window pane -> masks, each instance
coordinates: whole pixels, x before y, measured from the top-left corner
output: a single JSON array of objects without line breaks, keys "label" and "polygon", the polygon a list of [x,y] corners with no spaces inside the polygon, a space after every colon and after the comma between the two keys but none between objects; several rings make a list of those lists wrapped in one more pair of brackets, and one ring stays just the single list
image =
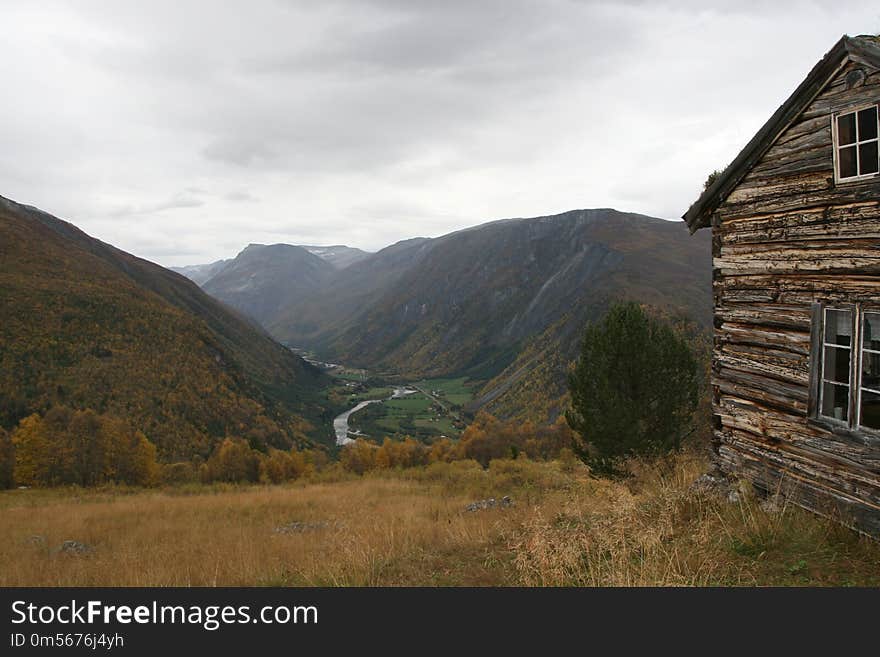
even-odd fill
[{"label": "window pane", "polygon": [[880,354],[868,352],[863,352],[862,359],[862,386],[880,391]]},{"label": "window pane", "polygon": [[880,395],[872,393],[866,391],[862,391],[861,402],[861,416],[860,425],[866,427],[874,429],[880,429]]},{"label": "window pane", "polygon": [[878,137],[878,131],[877,106],[860,111],[858,114],[858,136],[860,142]]},{"label": "window pane", "polygon": [[855,126],[855,113],[850,113],[850,114],[839,116],[837,120],[838,132],[838,145],[852,144],[856,141]]},{"label": "window pane", "polygon": [[840,178],[847,178],[857,176],[856,148],[854,145],[846,148],[842,148],[838,150],[839,158],[839,174]]},{"label": "window pane", "polygon": [[865,175],[878,172],[878,141],[860,145],[860,175]]},{"label": "window pane", "polygon": [[848,346],[851,344],[852,327],[852,312],[848,310],[825,309],[825,329],[824,342],[828,344],[834,344]]},{"label": "window pane", "polygon": [[865,312],[863,318],[863,344],[864,348],[873,350],[880,351],[880,313],[870,312]]},{"label": "window pane", "polygon": [[828,381],[834,381],[839,383],[848,384],[850,379],[849,375],[850,353],[849,349],[834,347],[825,347],[825,357],[823,378]]},{"label": "window pane", "polygon": [[822,414],[828,417],[846,421],[848,414],[848,395],[849,391],[848,387],[827,383],[823,383],[822,400]]}]

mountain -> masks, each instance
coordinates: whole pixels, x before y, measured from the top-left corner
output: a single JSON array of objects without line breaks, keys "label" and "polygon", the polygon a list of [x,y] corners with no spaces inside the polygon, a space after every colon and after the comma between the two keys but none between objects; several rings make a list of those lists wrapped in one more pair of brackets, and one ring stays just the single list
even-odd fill
[{"label": "mountain", "polygon": [[322,437],[327,413],[323,392],[327,377],[238,314],[206,294],[186,278],[86,235],[73,225],[41,211],[0,197],[0,350],[0,427],[11,428],[23,417],[59,405],[91,409],[125,418],[155,443],[165,460],[207,455],[225,435],[241,435],[255,445],[287,446]]},{"label": "mountain", "polygon": [[206,291],[257,318],[278,340],[315,351],[327,359],[409,378],[466,375],[474,382],[479,405],[506,417],[516,417],[527,407],[533,418],[553,418],[565,393],[565,369],[576,354],[584,323],[600,317],[615,299],[631,299],[648,304],[670,318],[689,318],[707,329],[711,324],[711,252],[709,235],[689,235],[684,224],[610,209],[588,209],[550,216],[494,221],[436,238],[416,238],[399,242],[346,267],[309,278],[291,273],[271,285],[272,275],[265,273],[264,288],[278,291],[270,294],[255,286],[248,289],[253,298],[235,298],[227,291],[217,292],[211,288],[222,273],[206,284]]},{"label": "mountain", "polygon": [[[369,303],[348,309],[348,317],[340,321],[314,321],[317,331],[301,334],[291,312],[278,314],[283,321],[268,326],[279,337],[317,347],[342,361],[424,377],[472,371],[485,378],[512,362],[524,342],[546,330],[566,314],[581,321],[598,316],[614,298],[632,298],[683,313],[708,326],[711,319],[710,287],[711,256],[708,236],[690,236],[680,223],[606,209],[573,211],[554,216],[497,221],[436,238],[393,246],[390,251],[406,256],[396,269],[387,266],[388,254],[383,251],[334,277],[332,289],[370,286],[368,267],[377,268],[384,278],[369,294]],[[319,310],[331,302],[327,287],[320,292]],[[315,303],[314,297],[297,301],[296,310]]]},{"label": "mountain", "polygon": [[424,238],[414,238],[394,244],[335,274],[320,288],[307,295],[291,296],[264,325],[277,338],[290,344],[317,347],[342,334],[373,306],[380,302],[386,292],[409,271],[430,247],[431,240]]},{"label": "mountain", "polygon": [[324,246],[314,246],[302,245],[304,249],[328,262],[338,269],[343,269],[370,256],[368,252],[355,248],[342,245]]},{"label": "mountain", "polygon": [[204,284],[230,261],[229,259],[224,259],[207,264],[183,266],[181,267],[169,267],[170,270],[185,276],[200,286]]},{"label": "mountain", "polygon": [[[350,247],[343,245],[321,246],[305,245],[275,245],[279,246],[298,246],[303,249],[327,262],[336,269],[343,269],[369,257],[370,253],[357,248]],[[228,264],[234,259],[223,259],[210,263],[172,267],[168,269],[185,276],[200,286],[204,286],[209,280],[220,272]],[[262,245],[250,245],[256,247]]]},{"label": "mountain", "polygon": [[293,298],[300,298],[325,285],[337,270],[331,263],[312,253],[303,247],[284,244],[266,245],[250,244],[203,285],[204,290],[216,298],[246,314],[265,326],[270,324],[278,309]]}]

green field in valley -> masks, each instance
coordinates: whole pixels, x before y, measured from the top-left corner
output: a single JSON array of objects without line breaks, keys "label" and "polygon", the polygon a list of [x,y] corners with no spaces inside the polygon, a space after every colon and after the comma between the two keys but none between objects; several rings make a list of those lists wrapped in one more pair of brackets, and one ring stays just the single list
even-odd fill
[{"label": "green field in valley", "polygon": [[456,406],[463,406],[469,403],[473,398],[473,392],[471,388],[466,385],[467,377],[460,377],[458,378],[444,378],[424,380],[414,384],[435,396]]},{"label": "green field in valley", "polygon": [[[412,385],[430,394],[419,391],[400,399],[392,399],[365,408],[350,418],[351,426],[355,427],[372,439],[380,441],[386,437],[401,437],[407,435],[423,439],[428,439],[442,436],[457,437],[464,426],[457,410],[471,401],[473,396],[470,388],[465,385],[466,378],[424,379]],[[391,387],[374,388],[352,395],[351,400],[379,399],[389,397],[393,391]]]}]

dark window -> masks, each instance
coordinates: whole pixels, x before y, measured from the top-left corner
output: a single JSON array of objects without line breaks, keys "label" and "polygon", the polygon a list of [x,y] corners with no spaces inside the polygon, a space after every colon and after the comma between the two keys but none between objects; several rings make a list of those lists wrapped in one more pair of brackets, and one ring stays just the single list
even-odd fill
[{"label": "dark window", "polygon": [[875,106],[858,112],[858,137],[859,141],[864,141],[870,139],[876,139],[878,136],[878,130],[877,107]]},{"label": "dark window", "polygon": [[850,308],[825,308],[821,315],[822,320],[821,335],[821,363],[818,371],[821,377],[815,388],[819,396],[817,415],[845,424],[851,429],[863,429],[880,430],[880,310],[867,308],[857,305]]},{"label": "dark window", "polygon": [[838,141],[839,145],[854,144],[856,141],[856,114],[854,113],[838,116]]},{"label": "dark window", "polygon": [[880,159],[878,159],[878,141],[860,144],[859,149],[860,175],[866,175],[872,173],[877,173],[880,166]]},{"label": "dark window", "polygon": [[880,128],[878,121],[878,105],[836,116],[835,149],[838,179],[843,180],[875,175],[880,171],[880,151],[878,151],[878,135]]}]

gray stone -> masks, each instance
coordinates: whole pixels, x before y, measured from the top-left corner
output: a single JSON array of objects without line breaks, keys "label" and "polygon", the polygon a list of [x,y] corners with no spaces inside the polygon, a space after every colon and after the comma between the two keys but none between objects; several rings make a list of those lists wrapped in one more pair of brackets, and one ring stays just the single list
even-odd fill
[{"label": "gray stone", "polygon": [[274,533],[283,534],[303,533],[309,531],[315,531],[335,526],[335,523],[331,523],[326,521],[311,522],[297,521],[293,521],[286,524],[274,528]]},{"label": "gray stone", "polygon": [[57,550],[58,553],[63,554],[77,556],[81,556],[90,554],[94,552],[94,548],[88,544],[73,540],[66,540],[61,544]]},{"label": "gray stone", "polygon": [[769,496],[760,502],[760,507],[766,514],[774,515],[783,511],[785,507],[785,500],[783,496],[777,493]]},{"label": "gray stone", "polygon": [[691,485],[690,489],[695,492],[724,500],[731,504],[740,503],[742,496],[737,486],[736,482],[730,479],[719,469],[716,468],[698,477]]},{"label": "gray stone", "polygon": [[490,498],[473,502],[469,504],[464,509],[469,512],[475,512],[480,510],[484,510],[497,507],[502,508],[513,506],[513,501],[509,496],[505,496],[499,501],[494,498]]}]

